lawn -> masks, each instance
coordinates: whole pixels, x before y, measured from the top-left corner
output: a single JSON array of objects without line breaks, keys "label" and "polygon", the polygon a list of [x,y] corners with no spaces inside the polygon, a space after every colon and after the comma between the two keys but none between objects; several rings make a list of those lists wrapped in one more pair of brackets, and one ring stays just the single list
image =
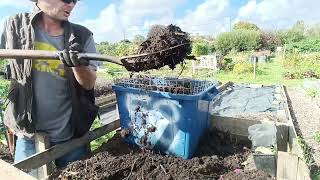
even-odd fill
[{"label": "lawn", "polygon": [[[198,79],[207,80],[216,80],[220,81],[224,83],[230,81],[237,83],[252,83],[269,85],[272,84],[282,84],[288,86],[297,86],[302,85],[304,79],[284,79],[283,75],[286,71],[282,64],[281,59],[273,58],[270,63],[258,65],[255,80],[253,73],[247,73],[237,74],[232,71],[227,72],[225,71],[221,71],[215,72],[211,70],[206,69],[198,70],[194,73],[192,73],[192,62],[189,60],[186,61],[186,64],[182,65],[177,65],[176,69],[172,70],[167,67],[164,67],[159,70],[152,70],[141,73],[134,73],[141,75],[150,75],[160,77],[182,77]],[[105,70],[99,71],[98,76],[111,80],[115,78],[129,77],[129,73],[124,68],[117,65],[107,64]]]},{"label": "lawn", "polygon": [[302,85],[303,81],[303,79],[284,79],[283,74],[288,71],[286,71],[282,64],[281,59],[277,58],[273,58],[271,62],[270,63],[258,65],[256,73],[256,79],[254,79],[254,75],[253,73],[249,73],[237,74],[233,72],[230,72],[220,71],[213,76],[213,78],[222,82],[233,81],[231,82],[240,83],[254,83],[267,85],[274,84],[282,84],[288,86],[295,86]]}]

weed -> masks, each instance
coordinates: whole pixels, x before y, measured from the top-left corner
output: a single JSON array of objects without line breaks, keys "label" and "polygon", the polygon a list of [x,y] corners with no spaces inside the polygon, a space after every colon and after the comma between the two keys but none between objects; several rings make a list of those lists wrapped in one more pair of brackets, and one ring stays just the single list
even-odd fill
[{"label": "weed", "polygon": [[298,143],[302,149],[303,152],[303,156],[306,163],[309,167],[313,165],[314,165],[315,161],[312,155],[313,154],[312,150],[307,144],[301,137],[298,137],[297,140]]},{"label": "weed", "polygon": [[306,91],[307,95],[313,98],[318,97],[319,96],[319,92],[318,89],[314,88],[310,88],[306,89]]},{"label": "weed", "polygon": [[313,137],[314,137],[314,141],[315,139],[319,144],[320,142],[320,131],[318,132],[316,132]]},{"label": "weed", "polygon": [[[90,144],[91,148],[91,151],[93,151],[100,147],[103,144],[107,142],[116,134],[116,131],[111,131],[113,132],[108,133],[93,141],[92,140]],[[98,128],[102,126],[102,125],[101,121],[97,118],[96,118],[90,130],[93,130]]]}]

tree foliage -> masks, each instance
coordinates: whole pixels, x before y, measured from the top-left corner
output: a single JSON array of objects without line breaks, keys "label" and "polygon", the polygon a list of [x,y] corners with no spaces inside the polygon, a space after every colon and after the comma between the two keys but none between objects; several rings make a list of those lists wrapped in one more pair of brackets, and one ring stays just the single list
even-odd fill
[{"label": "tree foliage", "polygon": [[131,42],[127,40],[124,40],[117,43],[102,42],[99,44],[97,44],[97,50],[99,53],[108,55],[120,57],[125,56],[136,54],[136,53],[138,46],[138,45]]},{"label": "tree foliage", "polygon": [[252,30],[259,31],[260,29],[258,26],[252,23],[243,21],[240,21],[233,25],[233,30]]},{"label": "tree foliage", "polygon": [[222,33],[217,37],[215,45],[216,49],[223,54],[225,54],[233,50],[237,52],[253,50],[256,50],[260,48],[261,44],[261,36],[259,31],[251,30],[236,30],[234,31]]},{"label": "tree foliage", "polygon": [[137,35],[135,36],[134,37],[132,41],[133,44],[138,45],[139,45],[147,39],[143,36],[141,35]]},{"label": "tree foliage", "polygon": [[282,39],[283,42],[287,44],[289,43],[296,42],[300,41],[305,38],[305,34],[304,36],[305,30],[305,26],[303,21],[297,21],[293,26],[291,29],[287,30],[282,30],[278,32],[278,36]]},{"label": "tree foliage", "polygon": [[276,35],[276,33],[275,32],[267,31],[262,31],[261,34],[261,48],[265,50],[268,50],[275,51],[276,47],[280,46],[282,45],[282,41],[280,37]]}]

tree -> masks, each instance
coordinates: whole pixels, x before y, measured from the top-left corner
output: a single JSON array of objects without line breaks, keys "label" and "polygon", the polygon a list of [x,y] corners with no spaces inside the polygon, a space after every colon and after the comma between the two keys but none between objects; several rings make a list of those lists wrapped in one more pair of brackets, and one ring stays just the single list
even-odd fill
[{"label": "tree", "polygon": [[262,32],[261,33],[261,48],[265,50],[268,50],[275,51],[276,47],[282,45],[282,43],[281,38],[277,36],[275,32],[268,31],[264,31]]},{"label": "tree", "polygon": [[143,36],[141,35],[135,35],[132,41],[133,44],[138,45],[139,45],[147,39]]},{"label": "tree", "polygon": [[260,31],[252,30],[234,30],[236,31],[227,32],[219,34],[216,40],[215,47],[217,50],[223,54],[227,54],[229,51],[234,50],[239,52],[241,51],[256,50],[260,48],[261,44],[261,36]]},{"label": "tree", "polygon": [[110,55],[112,56],[116,56],[116,48],[115,44],[112,44],[106,41],[107,42],[102,42],[95,47],[97,47],[97,51],[102,54]]},{"label": "tree", "polygon": [[304,39],[305,37],[304,32],[305,34],[305,26],[303,21],[297,21],[293,26],[291,29],[287,30],[283,30],[278,32],[278,35],[281,37],[282,41],[286,43],[286,44],[294,42],[298,42]]},{"label": "tree", "polygon": [[320,36],[320,23],[310,26],[307,30],[306,28],[306,36],[311,37],[315,37],[319,38]]},{"label": "tree", "polygon": [[237,22],[237,23],[233,25],[233,30],[252,30],[259,31],[260,29],[258,26],[252,23],[243,21],[241,21]]}]

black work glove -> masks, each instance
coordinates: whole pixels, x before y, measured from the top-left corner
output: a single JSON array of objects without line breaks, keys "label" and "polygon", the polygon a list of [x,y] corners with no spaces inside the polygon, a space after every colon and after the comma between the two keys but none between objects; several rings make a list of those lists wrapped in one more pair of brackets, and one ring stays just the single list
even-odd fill
[{"label": "black work glove", "polygon": [[85,59],[79,57],[78,54],[81,51],[80,46],[78,43],[74,43],[69,47],[70,49],[69,51],[65,49],[66,50],[60,51],[58,53],[59,58],[64,64],[65,65],[69,67],[74,67],[81,66],[81,65],[88,66],[89,65],[89,61]]}]

